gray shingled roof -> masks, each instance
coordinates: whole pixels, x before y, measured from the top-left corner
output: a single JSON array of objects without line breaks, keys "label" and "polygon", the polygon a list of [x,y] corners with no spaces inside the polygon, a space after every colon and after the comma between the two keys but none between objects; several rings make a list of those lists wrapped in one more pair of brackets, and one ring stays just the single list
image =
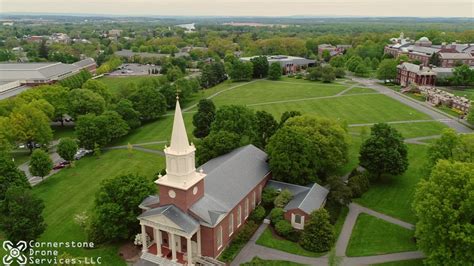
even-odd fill
[{"label": "gray shingled roof", "polygon": [[78,71],[78,67],[70,64],[56,63],[0,63],[0,80],[3,81],[26,80],[46,80],[55,79]]},{"label": "gray shingled roof", "polygon": [[189,234],[195,232],[199,226],[199,222],[173,205],[166,205],[164,206],[148,210],[138,216],[138,219],[147,219],[145,218],[161,215],[165,216],[178,226],[179,226],[181,230]]},{"label": "gray shingled roof", "polygon": [[[397,66],[397,68],[402,69],[406,69],[407,71],[416,73],[421,75],[436,75],[432,68],[431,70],[429,67],[423,66],[418,65],[406,62],[403,63]],[[420,68],[421,66],[421,70]]]},{"label": "gray shingled roof", "polygon": [[200,167],[207,174],[204,180],[204,196],[191,207],[190,211],[202,220],[207,225],[214,226],[231,210],[254,188],[263,180],[270,170],[267,161],[267,154],[253,145],[247,145],[222,156],[212,159]]},{"label": "gray shingled roof", "polygon": [[158,195],[151,195],[146,198],[140,203],[139,207],[143,209],[150,209],[148,208],[152,205],[158,204],[160,202],[159,197]]},{"label": "gray shingled roof", "polygon": [[84,59],[80,61],[73,63],[73,65],[79,67],[79,68],[83,68],[91,65],[95,65],[96,63],[94,59],[92,58],[87,58],[85,59]]},{"label": "gray shingled roof", "polygon": [[303,211],[308,214],[322,207],[326,200],[327,195],[329,192],[328,188],[323,187],[316,183],[315,183],[310,187],[296,185],[277,181],[271,180],[267,183],[267,187],[271,187],[273,188],[282,190],[287,189],[292,193],[293,197],[290,201],[284,208],[285,212],[292,209],[299,209]]}]

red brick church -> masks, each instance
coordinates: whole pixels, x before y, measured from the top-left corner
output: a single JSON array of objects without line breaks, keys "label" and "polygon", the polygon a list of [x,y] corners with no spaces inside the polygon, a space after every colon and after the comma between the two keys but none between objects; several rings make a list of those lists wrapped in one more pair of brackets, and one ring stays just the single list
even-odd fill
[{"label": "red brick church", "polygon": [[[206,262],[219,266],[219,261],[214,259],[219,255],[243,226],[250,213],[260,202],[263,189],[272,176],[267,161],[267,154],[253,145],[245,146],[209,161],[197,169],[195,167],[195,147],[188,140],[179,102],[177,102],[175,112],[170,146],[164,149],[166,160],[166,176],[160,176],[155,182],[159,188],[159,195],[148,196],[139,206],[144,212],[138,217],[141,227],[141,238],[143,245],[141,258],[160,265],[191,265]],[[316,184],[306,187],[297,186],[285,183],[272,181],[268,185],[280,189],[289,189],[295,197],[288,203],[285,216],[295,228],[302,229],[310,212],[323,206],[328,190]]]}]

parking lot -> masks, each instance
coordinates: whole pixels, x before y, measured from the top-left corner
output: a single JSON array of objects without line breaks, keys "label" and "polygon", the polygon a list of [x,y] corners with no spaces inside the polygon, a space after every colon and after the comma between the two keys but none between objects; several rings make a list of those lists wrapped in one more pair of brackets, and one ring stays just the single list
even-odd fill
[{"label": "parking lot", "polygon": [[109,74],[111,76],[139,76],[150,75],[150,71],[154,69],[160,71],[161,67],[156,65],[146,64],[125,63],[127,64],[124,64],[118,69],[114,71]]}]

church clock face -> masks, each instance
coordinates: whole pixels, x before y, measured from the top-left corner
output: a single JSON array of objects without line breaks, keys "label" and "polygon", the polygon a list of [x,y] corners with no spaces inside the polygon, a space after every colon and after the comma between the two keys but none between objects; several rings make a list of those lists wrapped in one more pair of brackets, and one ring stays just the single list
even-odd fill
[{"label": "church clock face", "polygon": [[196,185],[193,189],[193,195],[196,195],[198,191],[198,187]]},{"label": "church clock face", "polygon": [[175,198],[176,196],[176,192],[173,190],[169,190],[168,194],[170,198]]}]

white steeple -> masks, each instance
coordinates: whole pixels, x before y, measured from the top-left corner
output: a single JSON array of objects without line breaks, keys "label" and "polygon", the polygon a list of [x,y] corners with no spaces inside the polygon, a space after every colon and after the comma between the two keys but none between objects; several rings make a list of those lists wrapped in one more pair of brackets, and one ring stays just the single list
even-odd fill
[{"label": "white steeple", "polygon": [[189,143],[183,118],[179,102],[179,98],[177,97],[171,140],[171,143],[169,147],[165,147],[164,151],[166,158],[166,170],[167,174],[155,181],[157,184],[175,187],[181,189],[186,189],[192,186],[203,178],[206,174],[202,173],[196,172],[195,163],[195,149],[194,145]]},{"label": "white steeple", "polygon": [[189,152],[187,151],[195,150],[193,146],[190,145],[188,139],[183,118],[179,102],[179,100],[177,99],[175,111],[174,118],[172,133],[170,149],[173,153],[179,154],[183,154]]}]

